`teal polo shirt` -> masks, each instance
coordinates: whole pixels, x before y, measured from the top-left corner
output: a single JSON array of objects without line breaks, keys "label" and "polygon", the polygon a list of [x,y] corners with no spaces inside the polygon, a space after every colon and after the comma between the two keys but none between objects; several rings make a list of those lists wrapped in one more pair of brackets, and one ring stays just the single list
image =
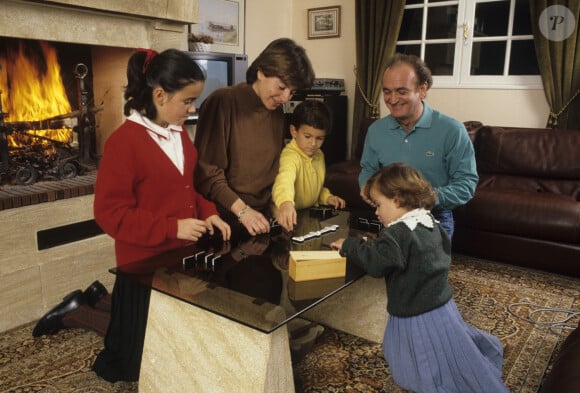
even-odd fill
[{"label": "teal polo shirt", "polygon": [[361,164],[362,169],[359,178],[359,185],[362,186],[372,174],[382,167],[395,162],[403,162],[417,169],[430,183],[438,192],[436,207],[449,210],[466,203],[473,197],[478,180],[473,146],[465,128],[462,123],[433,109],[423,102],[424,109],[422,115],[411,131],[406,132],[396,120],[390,115],[376,121],[369,127],[365,140]]}]

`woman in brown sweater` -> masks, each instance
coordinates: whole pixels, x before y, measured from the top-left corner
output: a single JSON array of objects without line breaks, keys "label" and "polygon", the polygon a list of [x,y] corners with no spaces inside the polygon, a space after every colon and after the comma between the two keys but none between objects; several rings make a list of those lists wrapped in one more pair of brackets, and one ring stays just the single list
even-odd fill
[{"label": "woman in brown sweater", "polygon": [[196,173],[196,188],[209,199],[216,202],[220,211],[229,214],[229,220],[236,218],[252,236],[270,231],[269,221],[266,217],[271,198],[271,189],[278,170],[279,157],[284,141],[284,116],[282,105],[288,102],[295,91],[310,88],[314,80],[314,72],[304,49],[291,39],[281,38],[271,42],[252,63],[246,72],[246,83],[217,90],[208,97],[200,109],[196,132],[196,144],[199,154],[198,169]]}]

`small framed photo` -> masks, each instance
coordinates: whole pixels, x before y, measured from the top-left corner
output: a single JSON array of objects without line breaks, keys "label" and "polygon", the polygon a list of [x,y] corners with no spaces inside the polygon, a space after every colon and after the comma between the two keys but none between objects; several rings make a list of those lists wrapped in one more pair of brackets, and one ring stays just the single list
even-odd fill
[{"label": "small framed photo", "polygon": [[331,38],[340,37],[340,20],[341,6],[333,6],[331,7],[324,7],[308,9],[308,39]]}]

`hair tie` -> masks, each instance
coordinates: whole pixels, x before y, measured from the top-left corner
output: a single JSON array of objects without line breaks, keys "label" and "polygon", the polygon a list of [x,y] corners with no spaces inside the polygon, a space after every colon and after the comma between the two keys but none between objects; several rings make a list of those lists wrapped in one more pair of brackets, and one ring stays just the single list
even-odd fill
[{"label": "hair tie", "polygon": [[142,69],[142,74],[144,74],[145,75],[150,63],[154,57],[158,55],[158,52],[152,49],[138,48],[137,51],[146,53],[146,57],[143,64]]}]

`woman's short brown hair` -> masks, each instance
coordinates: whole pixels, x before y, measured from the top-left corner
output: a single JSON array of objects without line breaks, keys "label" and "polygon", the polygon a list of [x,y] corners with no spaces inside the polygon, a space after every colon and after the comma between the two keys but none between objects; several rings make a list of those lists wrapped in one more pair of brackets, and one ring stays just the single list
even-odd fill
[{"label": "woman's short brown hair", "polygon": [[257,79],[257,72],[260,71],[267,77],[278,77],[285,84],[297,90],[309,89],[314,82],[315,74],[304,48],[288,38],[281,38],[273,41],[265,48],[251,64],[246,73],[246,80],[248,84],[253,84]]}]

